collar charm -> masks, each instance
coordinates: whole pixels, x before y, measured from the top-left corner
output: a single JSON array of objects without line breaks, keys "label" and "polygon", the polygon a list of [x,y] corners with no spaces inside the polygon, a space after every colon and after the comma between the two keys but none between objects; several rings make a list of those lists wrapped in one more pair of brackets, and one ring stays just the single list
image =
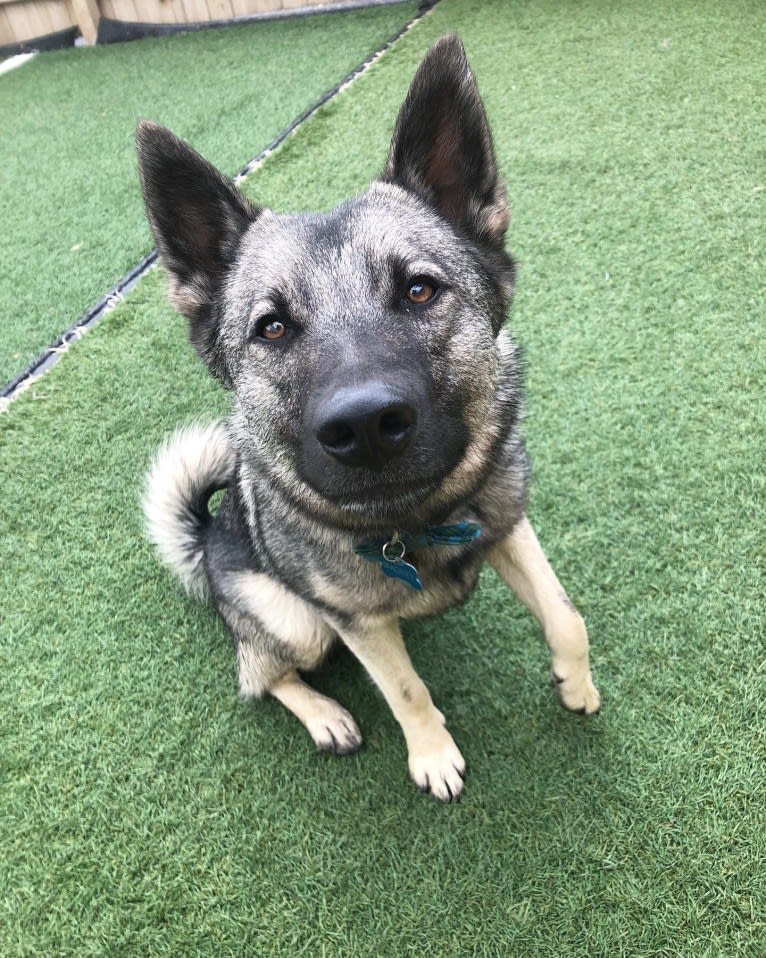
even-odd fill
[{"label": "collar charm", "polygon": [[419,577],[416,567],[403,559],[408,551],[442,545],[457,545],[469,543],[481,535],[481,528],[479,524],[471,522],[461,522],[456,524],[435,527],[429,526],[422,533],[415,535],[395,531],[390,539],[375,537],[368,538],[355,547],[355,553],[367,561],[379,563],[384,574],[390,578],[397,579],[416,591],[423,591],[423,584]]}]

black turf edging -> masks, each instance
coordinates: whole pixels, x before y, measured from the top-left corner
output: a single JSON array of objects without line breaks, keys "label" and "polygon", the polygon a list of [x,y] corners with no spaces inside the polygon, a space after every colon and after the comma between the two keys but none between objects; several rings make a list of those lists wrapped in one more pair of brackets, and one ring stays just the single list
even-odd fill
[{"label": "black turf edging", "polygon": [[27,53],[36,52],[48,52],[74,46],[77,38],[80,34],[79,28],[73,26],[66,29],[26,40],[13,42],[8,44],[0,45],[0,60]]}]

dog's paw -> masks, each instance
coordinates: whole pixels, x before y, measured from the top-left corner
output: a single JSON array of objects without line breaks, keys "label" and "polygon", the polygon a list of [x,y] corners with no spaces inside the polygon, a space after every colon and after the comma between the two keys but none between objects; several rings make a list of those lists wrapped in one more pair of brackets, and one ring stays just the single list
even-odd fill
[{"label": "dog's paw", "polygon": [[441,726],[415,747],[410,747],[409,758],[409,771],[414,782],[421,790],[444,802],[457,801],[463,791],[465,776],[465,761],[447,730]]},{"label": "dog's paw", "polygon": [[358,751],[362,744],[362,735],[351,714],[335,702],[323,707],[322,714],[314,716],[307,720],[306,727],[312,739],[319,750],[325,751],[338,755],[349,755]]},{"label": "dog's paw", "polygon": [[551,672],[550,683],[560,705],[569,711],[580,714],[589,715],[597,714],[600,710],[601,701],[599,693],[592,680],[590,670],[579,670],[567,676],[563,676],[554,668]]}]

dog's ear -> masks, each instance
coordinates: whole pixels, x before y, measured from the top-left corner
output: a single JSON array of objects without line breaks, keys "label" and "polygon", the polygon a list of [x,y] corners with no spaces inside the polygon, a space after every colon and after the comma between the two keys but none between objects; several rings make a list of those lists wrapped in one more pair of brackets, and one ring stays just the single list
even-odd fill
[{"label": "dog's ear", "polygon": [[259,213],[228,179],[190,147],[165,128],[147,121],[140,121],[136,135],[140,175],[147,215],[160,257],[168,273],[170,299],[177,310],[189,320],[190,338],[202,357],[214,373],[228,385],[226,372],[218,350],[217,299],[223,278],[233,263],[243,234]]},{"label": "dog's ear", "polygon": [[441,37],[432,47],[419,66],[397,119],[387,164],[382,179],[397,184],[422,196],[445,217],[479,240],[493,246],[501,245],[510,217],[504,188],[499,179],[489,126],[475,80],[467,61],[462,43],[456,35]]}]

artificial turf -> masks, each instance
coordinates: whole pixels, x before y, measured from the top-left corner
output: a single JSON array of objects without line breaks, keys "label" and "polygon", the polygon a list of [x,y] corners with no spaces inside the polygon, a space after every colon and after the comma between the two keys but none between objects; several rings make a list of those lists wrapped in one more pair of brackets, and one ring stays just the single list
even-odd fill
[{"label": "artificial turf", "polygon": [[73,49],[47,54],[0,78],[0,168],[3,172],[0,196],[0,328],[0,385],[20,373],[35,356],[67,329],[152,248],[139,194],[133,140],[136,121],[143,117],[162,123],[193,142],[227,173],[233,176],[299,114],[375,50],[416,12],[414,2],[368,9],[244,25],[111,46]]},{"label": "artificial turf", "polygon": [[213,612],[188,600],[157,562],[141,534],[138,499],[142,473],[161,435],[181,421],[220,414],[227,403],[186,346],[183,326],[163,301],[163,282],[156,272],[4,415],[2,708],[3,753],[0,953],[7,955],[529,956],[533,958],[712,958],[766,954],[766,557],[763,532],[766,432],[764,305],[762,10],[755,3],[664,2],[502,3],[445,0],[370,71],[310,122],[246,184],[248,193],[286,208],[328,205],[362,186],[380,168],[395,112],[418,60],[433,38],[451,29],[461,32],[486,101],[515,212],[508,241],[521,261],[512,325],[527,349],[529,394],[528,441],[537,470],[530,513],[557,571],[588,620],[604,712],[589,722],[559,711],[546,686],[546,656],[535,625],[489,572],[467,607],[406,629],[413,657],[470,765],[463,802],[445,808],[418,794],[407,779],[402,738],[386,706],[351,658],[343,654],[314,680],[355,714],[367,742],[360,754],[343,760],[315,753],[302,728],[274,702],[246,706],[236,698],[233,654]]}]

